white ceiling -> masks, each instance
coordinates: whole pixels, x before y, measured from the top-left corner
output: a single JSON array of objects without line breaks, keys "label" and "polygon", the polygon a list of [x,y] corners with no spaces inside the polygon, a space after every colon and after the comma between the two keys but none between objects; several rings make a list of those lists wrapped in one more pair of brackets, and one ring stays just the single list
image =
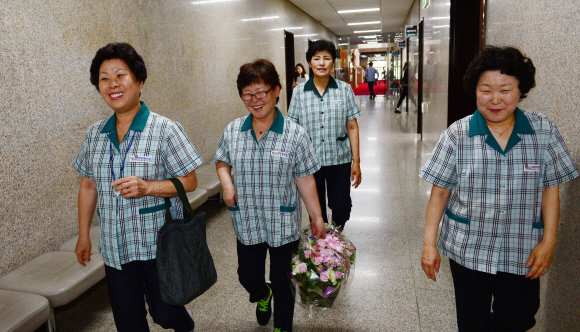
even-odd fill
[{"label": "white ceiling", "polygon": [[[361,35],[371,35],[375,33],[355,33],[355,31],[382,29],[377,34],[383,37],[384,43],[388,40],[393,41],[393,33],[400,32],[414,0],[288,0],[340,37],[346,36],[350,36],[351,43],[357,44],[362,42],[363,38],[358,37]],[[338,11],[379,7],[381,11],[350,13],[345,13],[339,14]],[[358,25],[347,25],[348,23],[369,22],[380,21],[380,24]]]}]

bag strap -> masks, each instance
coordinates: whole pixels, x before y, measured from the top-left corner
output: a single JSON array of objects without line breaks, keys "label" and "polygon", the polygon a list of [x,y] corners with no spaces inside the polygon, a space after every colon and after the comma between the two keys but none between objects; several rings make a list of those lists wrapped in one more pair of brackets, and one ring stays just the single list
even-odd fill
[{"label": "bag strap", "polygon": [[[188,220],[192,218],[194,214],[188,199],[184,188],[180,180],[176,178],[171,178],[167,180],[169,180],[173,183],[178,193],[180,199],[183,205],[184,209],[183,208],[184,219]],[[165,211],[166,209],[165,219],[166,223],[173,221],[170,211],[170,198],[165,197]]]}]

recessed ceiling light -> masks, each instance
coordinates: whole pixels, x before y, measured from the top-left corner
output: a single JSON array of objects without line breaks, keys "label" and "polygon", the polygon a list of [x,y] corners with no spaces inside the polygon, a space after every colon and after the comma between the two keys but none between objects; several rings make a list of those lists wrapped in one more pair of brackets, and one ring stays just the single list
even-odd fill
[{"label": "recessed ceiling light", "polygon": [[271,31],[289,30],[296,30],[303,29],[303,27],[284,27],[286,28],[281,28],[271,29]]},{"label": "recessed ceiling light", "polygon": [[241,21],[245,22],[246,21],[253,21],[260,20],[275,19],[280,17],[278,16],[273,16],[269,17],[262,17],[258,18],[242,19]]},{"label": "recessed ceiling light", "polygon": [[360,33],[364,33],[379,32],[382,30],[380,29],[375,29],[373,30],[366,30],[354,31],[355,34]]},{"label": "recessed ceiling light", "polygon": [[351,23],[346,24],[348,25],[362,25],[375,24],[379,24],[382,22],[380,21],[374,21],[370,22],[363,22]]},{"label": "recessed ceiling light", "polygon": [[379,8],[368,8],[367,9],[363,9],[347,10],[343,10],[337,12],[340,14],[347,13],[364,12],[378,11],[381,9]]}]

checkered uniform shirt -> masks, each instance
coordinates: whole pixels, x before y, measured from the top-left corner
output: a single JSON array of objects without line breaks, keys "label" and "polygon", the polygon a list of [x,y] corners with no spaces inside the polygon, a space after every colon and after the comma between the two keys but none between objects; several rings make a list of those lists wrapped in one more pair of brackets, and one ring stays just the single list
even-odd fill
[{"label": "checkered uniform shirt", "polygon": [[218,144],[215,159],[216,164],[221,161],[232,167],[234,183],[237,192],[238,200],[236,207],[228,207],[232,218],[233,227],[239,241],[246,245],[252,245],[266,242],[269,246],[276,247],[298,240],[300,236],[301,216],[300,197],[294,177],[305,177],[317,171],[320,166],[312,145],[304,129],[292,121],[285,120],[280,111],[276,108],[277,115],[271,127],[258,143],[252,127],[252,115],[236,119],[227,126]]},{"label": "checkered uniform shirt", "polygon": [[533,249],[543,239],[543,227],[541,209],[543,188],[554,186],[571,180],[579,174],[571,159],[566,146],[557,128],[542,114],[516,109],[514,129],[503,152],[489,129],[479,111],[454,123],[443,132],[432,154],[420,173],[420,177],[437,186],[451,190],[443,219],[438,247],[442,253],[466,268],[492,274],[503,272],[525,276],[530,270],[525,265]]},{"label": "checkered uniform shirt", "polygon": [[350,84],[340,81],[336,81],[330,76],[328,86],[321,97],[315,86],[312,78],[296,87],[293,91],[293,95],[288,112],[288,118],[304,127],[308,133],[322,166],[328,166],[348,163],[352,161],[352,153],[347,131],[346,123],[360,116],[361,112]]},{"label": "checkered uniform shirt", "polygon": [[[106,265],[121,270],[121,265],[137,260],[148,260],[156,258],[157,236],[159,228],[164,224],[165,206],[163,197],[145,196],[138,198],[125,198],[121,195],[116,195],[111,184],[114,180],[112,176],[110,153],[113,153],[112,164],[116,179],[120,178],[121,166],[124,158],[125,162],[123,177],[136,176],[146,181],[163,180],[173,177],[186,175],[202,164],[202,160],[180,124],[149,111],[145,104],[141,102],[142,106],[135,117],[125,138],[118,144],[116,125],[116,114],[89,127],[74,167],[82,176],[94,180],[98,194],[98,210],[100,230],[99,251],[102,255]],[[182,218],[182,205],[178,197],[173,197],[171,211],[174,218]]]}]

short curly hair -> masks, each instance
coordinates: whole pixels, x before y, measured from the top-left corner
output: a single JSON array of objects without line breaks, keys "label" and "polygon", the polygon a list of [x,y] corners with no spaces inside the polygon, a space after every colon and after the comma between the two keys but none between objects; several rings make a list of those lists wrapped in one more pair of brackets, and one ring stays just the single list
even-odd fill
[{"label": "short curly hair", "polygon": [[[253,62],[242,65],[236,81],[239,94],[241,96],[244,88],[256,83],[263,83],[273,88],[277,86],[282,87],[279,76],[274,65],[270,61],[263,59],[258,59]],[[279,100],[279,97],[276,98],[276,104]]]},{"label": "short curly hair", "polygon": [[514,47],[506,47],[486,46],[483,51],[472,60],[463,78],[463,86],[466,93],[476,99],[476,91],[477,85],[482,74],[487,71],[499,71],[503,74],[515,77],[518,81],[518,87],[521,93],[520,101],[527,97],[527,93],[535,86],[535,74],[536,70],[531,59],[527,57]]},{"label": "short curly hair", "polygon": [[330,53],[334,62],[335,62],[337,55],[336,51],[336,47],[334,43],[328,40],[322,39],[318,39],[320,40],[317,40],[312,43],[307,51],[306,56],[307,62],[310,64],[312,57],[318,52],[326,51]]},{"label": "short curly hair", "polygon": [[98,92],[99,90],[99,75],[100,67],[104,61],[112,59],[119,59],[124,61],[135,76],[138,82],[144,83],[147,77],[147,71],[143,59],[129,43],[110,43],[109,44],[99,49],[96,53],[92,61],[90,69],[90,78],[91,84],[95,86]]}]

